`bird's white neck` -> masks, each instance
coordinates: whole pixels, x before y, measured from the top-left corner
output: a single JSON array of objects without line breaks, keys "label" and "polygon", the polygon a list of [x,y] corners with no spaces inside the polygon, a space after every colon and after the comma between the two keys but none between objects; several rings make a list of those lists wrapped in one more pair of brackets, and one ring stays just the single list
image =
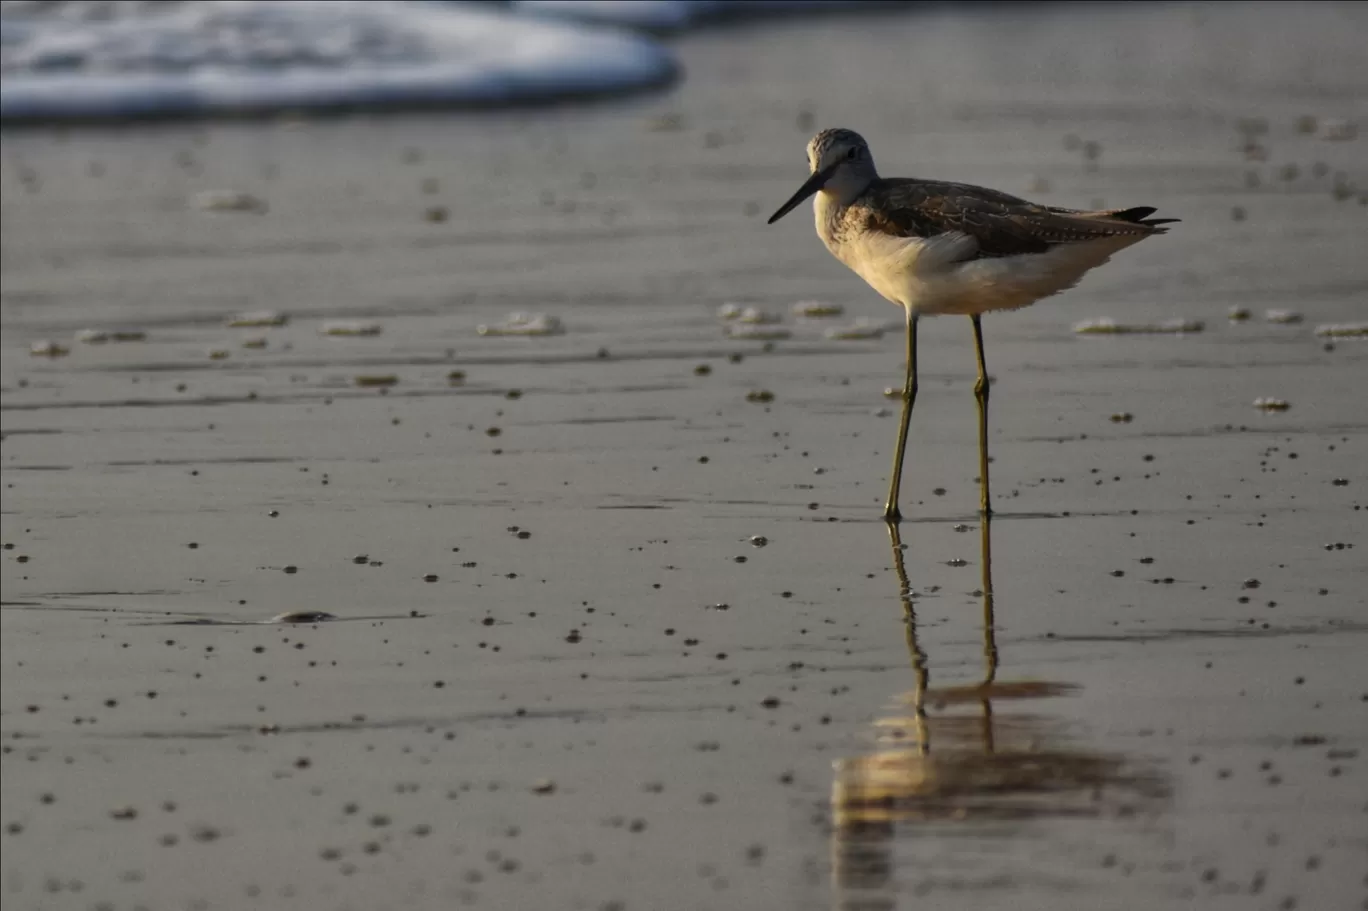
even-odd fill
[{"label": "bird's white neck", "polygon": [[873,162],[867,158],[861,160],[843,162],[827,180],[814,199],[814,209],[817,233],[831,252],[841,259],[842,223],[846,209],[866,191],[877,177]]},{"label": "bird's white neck", "polygon": [[816,232],[831,252],[839,256],[839,229],[841,216],[845,206],[835,195],[824,190],[815,195],[813,205],[814,209]]}]

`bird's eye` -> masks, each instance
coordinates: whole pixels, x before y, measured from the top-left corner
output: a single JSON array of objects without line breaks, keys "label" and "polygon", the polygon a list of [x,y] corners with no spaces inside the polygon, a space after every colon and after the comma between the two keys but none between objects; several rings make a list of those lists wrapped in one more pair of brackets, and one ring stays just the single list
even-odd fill
[{"label": "bird's eye", "polygon": [[850,160],[855,160],[859,158],[859,154],[860,150],[859,147],[852,147],[847,154],[847,158]]}]

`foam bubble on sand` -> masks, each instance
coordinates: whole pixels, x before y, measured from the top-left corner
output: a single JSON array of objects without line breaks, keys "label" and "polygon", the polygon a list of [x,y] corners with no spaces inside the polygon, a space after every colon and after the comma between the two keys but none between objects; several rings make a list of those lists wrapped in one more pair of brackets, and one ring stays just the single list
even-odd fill
[{"label": "foam bubble on sand", "polygon": [[547,314],[531,314],[519,312],[511,314],[502,324],[482,324],[477,327],[478,334],[482,336],[547,336],[565,334],[564,326],[558,317]]},{"label": "foam bubble on sand", "polygon": [[226,212],[248,212],[262,215],[269,209],[265,200],[246,192],[229,190],[210,190],[195,194],[191,201],[194,207],[203,211]]},{"label": "foam bubble on sand", "polygon": [[757,307],[747,307],[736,316],[736,322],[753,325],[770,325],[782,322],[782,316],[765,311]]},{"label": "foam bubble on sand", "polygon": [[11,0],[0,8],[4,33],[0,51],[0,120],[47,120],[167,116],[412,105],[505,104],[660,85],[672,79],[676,69],[666,50],[649,39],[621,32],[465,5],[381,0],[342,4],[317,0],[190,0],[176,3],[45,3]]},{"label": "foam bubble on sand", "polygon": [[1327,324],[1316,326],[1315,335],[1319,337],[1338,338],[1368,338],[1368,322],[1359,322],[1361,323]]},{"label": "foam bubble on sand", "polygon": [[795,315],[805,318],[821,318],[838,316],[844,313],[843,305],[821,301],[808,300],[795,303],[791,309]]},{"label": "foam bubble on sand", "polygon": [[70,349],[55,341],[43,339],[32,342],[29,349],[31,356],[54,358],[69,355]]},{"label": "foam bubble on sand", "polygon": [[782,322],[782,315],[772,313],[755,306],[744,306],[734,303],[723,303],[717,311],[718,318],[725,322],[733,322],[752,325],[763,325],[776,324]]},{"label": "foam bubble on sand", "polygon": [[74,334],[74,338],[78,343],[95,345],[113,342],[119,343],[126,342],[140,342],[146,340],[146,334],[143,330],[129,329],[116,329],[112,330],[89,328],[79,330]]},{"label": "foam bubble on sand", "polygon": [[771,324],[736,324],[727,326],[726,333],[728,338],[740,340],[758,340],[763,341],[782,340],[790,338],[792,334],[790,330],[784,327]]},{"label": "foam bubble on sand", "polygon": [[1073,326],[1073,331],[1078,334],[1180,334],[1201,332],[1205,327],[1203,321],[1182,318],[1166,320],[1156,323],[1144,323],[1124,324],[1110,318],[1100,318],[1081,321]]},{"label": "foam bubble on sand", "polygon": [[382,327],[379,322],[360,320],[335,320],[324,322],[320,328],[320,333],[327,336],[344,337],[371,337],[381,335]]},{"label": "foam bubble on sand", "polygon": [[225,326],[232,328],[256,328],[285,326],[289,319],[287,315],[273,310],[246,311],[226,319]]}]

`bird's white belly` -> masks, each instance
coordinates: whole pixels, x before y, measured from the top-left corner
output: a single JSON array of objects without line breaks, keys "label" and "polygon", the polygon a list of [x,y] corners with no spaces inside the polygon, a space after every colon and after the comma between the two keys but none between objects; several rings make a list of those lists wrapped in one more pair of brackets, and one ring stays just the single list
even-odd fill
[{"label": "bird's white belly", "polygon": [[830,245],[834,254],[887,300],[923,315],[959,314],[964,315],[1019,308],[1074,286],[1088,271],[1106,262],[1112,254],[1141,240],[1144,236],[1120,236],[1056,246],[1043,253],[961,261],[960,257],[973,254],[974,241],[962,234],[953,233],[931,238],[899,238],[870,232],[858,235],[844,243]]}]

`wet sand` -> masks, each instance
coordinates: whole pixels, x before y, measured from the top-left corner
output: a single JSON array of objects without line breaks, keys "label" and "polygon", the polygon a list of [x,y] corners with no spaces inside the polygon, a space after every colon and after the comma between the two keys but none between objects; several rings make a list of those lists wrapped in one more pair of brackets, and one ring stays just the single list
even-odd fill
[{"label": "wet sand", "polygon": [[[706,30],[677,40],[687,77],[673,93],[608,105],[511,114],[5,134],[3,186],[3,883],[5,908],[1146,909],[1359,909],[1365,900],[1364,479],[1368,342],[1317,337],[1316,326],[1365,320],[1363,141],[1325,140],[1326,122],[1364,116],[1363,14],[1350,6],[1158,7],[1075,14],[1068,7],[872,16]],[[802,145],[818,125],[863,131],[884,172],[974,181],[1063,205],[1154,205],[1183,224],[1121,255],[1065,296],[986,321],[997,519],[979,526],[970,329],[963,319],[927,320],[899,541],[878,520],[895,430],[902,339],[829,340],[827,326],[900,316],[823,251],[801,212],[768,229],[762,221],[802,180]],[[784,313],[790,340],[728,340],[716,309],[732,300]],[[1199,334],[1080,336],[1076,321],[1202,319]],[[515,309],[560,317],[566,333],[547,337],[480,336]],[[198,211],[193,194],[222,188],[255,194],[266,213]],[[268,307],[291,317],[279,328],[226,328],[228,316]],[[804,298],[844,304],[844,317],[806,321],[787,313]],[[336,318],[379,322],[379,336],[327,337],[319,328]],[[79,329],[144,330],[145,341],[82,344]],[[304,625],[263,622],[299,610],[336,617]],[[65,358],[28,355],[40,338],[70,348]],[[1267,309],[1298,310],[1301,323],[1268,323]],[[1093,168],[1069,136],[1101,143]],[[1258,397],[1286,399],[1288,411],[1256,411]]]}]

